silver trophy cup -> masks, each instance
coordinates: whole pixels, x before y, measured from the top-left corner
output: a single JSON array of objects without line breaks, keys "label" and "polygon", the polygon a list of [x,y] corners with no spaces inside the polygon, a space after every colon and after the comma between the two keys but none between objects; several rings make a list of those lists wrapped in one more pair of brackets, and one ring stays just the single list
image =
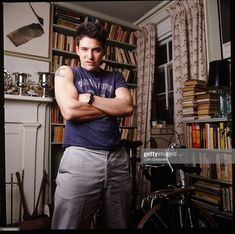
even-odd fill
[{"label": "silver trophy cup", "polygon": [[38,72],[39,78],[39,83],[42,89],[42,97],[51,97],[52,95],[53,85],[54,73],[46,72]]},{"label": "silver trophy cup", "polygon": [[10,74],[7,70],[7,69],[4,68],[4,93],[7,93],[8,89],[11,87],[12,83],[12,79]]},{"label": "silver trophy cup", "polygon": [[28,77],[32,76],[31,75],[26,73],[18,72],[14,72],[16,73],[12,73],[15,77],[15,85],[17,86],[18,90],[18,94],[19,96],[26,95],[27,95],[24,91],[24,90],[26,86],[28,81]]}]

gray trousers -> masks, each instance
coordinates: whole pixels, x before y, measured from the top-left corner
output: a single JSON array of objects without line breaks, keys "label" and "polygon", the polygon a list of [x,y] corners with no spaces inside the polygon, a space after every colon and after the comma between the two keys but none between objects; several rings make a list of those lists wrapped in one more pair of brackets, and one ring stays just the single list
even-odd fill
[{"label": "gray trousers", "polygon": [[102,202],[105,218],[107,228],[126,228],[130,217],[131,199],[131,177],[129,169],[129,157],[127,153],[123,148],[117,151],[95,150],[71,146],[66,149],[61,160],[56,180],[57,185],[54,198],[54,209],[51,229],[67,229],[90,228],[93,217],[99,205],[100,199]]}]

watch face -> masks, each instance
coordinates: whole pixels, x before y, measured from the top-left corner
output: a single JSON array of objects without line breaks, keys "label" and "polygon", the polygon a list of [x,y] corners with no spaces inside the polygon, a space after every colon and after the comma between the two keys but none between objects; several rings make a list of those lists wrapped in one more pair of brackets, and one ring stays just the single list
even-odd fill
[{"label": "watch face", "polygon": [[93,103],[94,99],[94,94],[90,94],[90,97],[88,103],[89,104],[91,105]]}]

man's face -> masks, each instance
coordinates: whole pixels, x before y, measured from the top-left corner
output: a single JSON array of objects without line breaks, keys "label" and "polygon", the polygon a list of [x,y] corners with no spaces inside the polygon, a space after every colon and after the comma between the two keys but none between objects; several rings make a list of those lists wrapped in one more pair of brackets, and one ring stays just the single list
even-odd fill
[{"label": "man's face", "polygon": [[80,40],[79,44],[80,45],[76,47],[77,51],[78,56],[79,55],[81,63],[81,66],[87,70],[91,71],[95,71],[99,70],[99,67],[101,63],[103,55],[104,55],[104,49],[102,46],[101,42],[93,38],[85,37],[84,37]]}]

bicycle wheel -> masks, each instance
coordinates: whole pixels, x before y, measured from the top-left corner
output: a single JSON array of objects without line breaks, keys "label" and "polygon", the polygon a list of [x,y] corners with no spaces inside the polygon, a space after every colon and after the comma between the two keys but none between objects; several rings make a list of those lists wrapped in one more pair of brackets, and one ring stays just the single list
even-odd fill
[{"label": "bicycle wheel", "polygon": [[189,211],[187,207],[183,205],[180,205],[180,201],[173,200],[163,201],[163,202],[156,205],[147,212],[139,223],[137,227],[139,229],[153,230],[157,229],[178,228],[194,228],[213,227],[217,227],[216,223],[213,218],[209,215],[198,205],[192,202]]}]

